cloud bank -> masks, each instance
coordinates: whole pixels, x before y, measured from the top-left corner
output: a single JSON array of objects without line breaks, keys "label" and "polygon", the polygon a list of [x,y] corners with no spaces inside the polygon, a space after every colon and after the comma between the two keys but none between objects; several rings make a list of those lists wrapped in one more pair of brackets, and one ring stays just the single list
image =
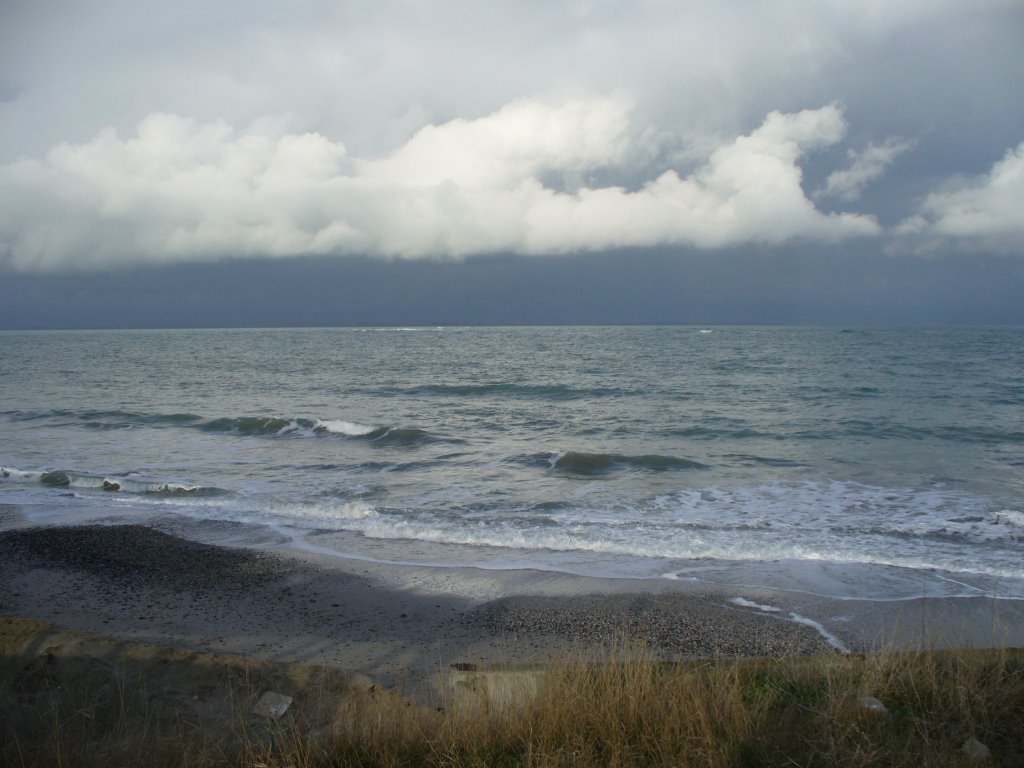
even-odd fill
[{"label": "cloud bank", "polygon": [[254,128],[238,130],[222,121],[204,123],[174,114],[149,114],[126,139],[110,127],[85,143],[56,145],[40,160],[20,160],[0,167],[0,259],[17,270],[49,271],[253,256],[281,257],[308,254],[368,255],[405,258],[460,258],[474,254],[505,252],[545,255],[635,246],[682,245],[706,248],[800,240],[832,242],[881,232],[874,217],[855,213],[822,213],[803,192],[800,162],[810,152],[839,143],[847,127],[836,105],[792,113],[771,112],[755,130],[720,143],[688,174],[668,167],[632,186],[597,181],[620,169],[629,155],[644,151],[642,134],[630,133],[629,106],[623,99],[604,97],[552,103],[520,99],[478,119],[458,119],[421,128],[395,150],[375,158],[352,157],[342,143],[317,133],[279,133]]},{"label": "cloud bank", "polygon": [[[36,2],[8,0],[0,27],[0,270],[42,271],[302,254],[459,259],[478,253],[560,254],[623,247],[740,248],[747,244],[840,243],[822,255],[853,248],[851,237],[877,250],[1020,253],[1020,192],[1013,179],[1019,147],[993,168],[993,160],[1023,139],[1024,101],[1016,97],[1024,61],[1022,0],[855,0],[705,3],[694,0],[579,0],[416,3],[394,0],[366,3],[184,0],[154,7],[115,0],[84,0],[55,12]],[[883,232],[877,221],[904,223]]]},{"label": "cloud bank", "polygon": [[1008,253],[1020,253],[1024,235],[1024,141],[1016,147],[1007,151],[1002,159],[995,163],[988,174],[956,184],[950,184],[951,188],[930,193],[920,206],[920,213],[905,220],[897,229],[897,234],[923,238],[927,248],[932,249],[942,242],[954,241],[962,247],[981,247],[992,251]]}]

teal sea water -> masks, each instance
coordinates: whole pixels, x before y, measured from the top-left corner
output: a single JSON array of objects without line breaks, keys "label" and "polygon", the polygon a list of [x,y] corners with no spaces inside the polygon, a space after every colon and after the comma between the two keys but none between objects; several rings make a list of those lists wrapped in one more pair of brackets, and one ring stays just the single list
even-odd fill
[{"label": "teal sea water", "polygon": [[928,594],[1024,597],[1024,329],[922,329],[587,327],[42,332],[0,332],[0,502],[20,505],[30,522],[138,521],[187,530],[197,538],[242,546],[271,544],[399,563],[496,568],[527,567],[600,576],[662,578],[777,587],[842,597],[898,599]]}]

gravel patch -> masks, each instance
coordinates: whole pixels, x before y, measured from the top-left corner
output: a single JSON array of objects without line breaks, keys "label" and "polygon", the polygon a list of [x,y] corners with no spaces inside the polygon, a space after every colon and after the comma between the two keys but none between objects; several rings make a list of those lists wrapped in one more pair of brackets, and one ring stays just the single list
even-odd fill
[{"label": "gravel patch", "polygon": [[545,634],[585,644],[613,645],[627,643],[642,643],[660,655],[677,657],[746,656],[773,657],[834,653],[835,649],[814,629],[775,617],[738,610],[701,596],[664,594],[586,595],[569,598],[543,597],[509,597],[490,602],[467,614],[464,620],[493,632],[504,632],[518,635]]}]

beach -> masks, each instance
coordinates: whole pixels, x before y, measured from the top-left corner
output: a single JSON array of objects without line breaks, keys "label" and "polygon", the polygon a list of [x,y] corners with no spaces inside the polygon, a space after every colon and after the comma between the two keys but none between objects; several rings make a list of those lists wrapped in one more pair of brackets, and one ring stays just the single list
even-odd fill
[{"label": "beach", "polygon": [[[647,764],[668,754],[691,755],[696,743],[727,755],[746,749],[781,754],[830,748],[845,762],[858,748],[864,716],[852,694],[874,693],[891,704],[907,697],[935,737],[916,741],[914,755],[959,755],[978,732],[998,755],[1019,755],[1018,652],[961,650],[966,646],[1022,646],[1024,620],[1016,600],[947,599],[843,604],[751,589],[741,595],[665,580],[598,579],[536,571],[396,566],[293,551],[217,546],[141,525],[29,526],[16,506],[0,506],[0,697],[8,713],[2,754],[25,765],[48,765],[59,759],[98,766],[114,758],[126,764],[278,765],[377,764],[413,756],[416,765],[449,764],[448,751],[461,751],[460,764],[482,764],[525,748],[588,753],[587,764],[603,764],[602,750],[631,750],[633,764]],[[805,742],[806,727],[781,729],[756,703],[764,694],[803,719],[810,710],[832,741]],[[838,637],[818,621],[841,607],[846,631]],[[652,721],[669,729],[653,741],[646,733]],[[925,654],[859,652],[925,649]],[[971,695],[947,698],[966,684]],[[944,710],[946,700],[968,703]]]},{"label": "beach", "polygon": [[534,665],[640,646],[659,659],[804,656],[914,646],[1021,646],[1024,621],[1018,601],[932,600],[877,603],[827,600],[750,590],[740,594],[670,581],[599,579],[526,570],[494,570],[398,566],[265,548],[227,548],[139,525],[23,527],[16,507],[6,506],[0,536],[0,615],[41,620],[63,627],[132,642],[244,656],[257,660],[331,666],[429,702],[438,696],[437,682],[447,669]]}]

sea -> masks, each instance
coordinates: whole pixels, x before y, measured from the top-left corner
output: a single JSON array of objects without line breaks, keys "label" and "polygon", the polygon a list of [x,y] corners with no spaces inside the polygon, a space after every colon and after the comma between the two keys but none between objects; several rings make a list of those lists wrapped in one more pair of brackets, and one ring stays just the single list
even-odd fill
[{"label": "sea", "polygon": [[194,538],[230,546],[283,548],[402,565],[538,570],[606,578],[649,579],[789,590],[843,599],[900,600],[924,596],[1024,598],[1024,329],[1019,328],[650,327],[464,327],[0,332],[0,503],[19,506],[25,524],[138,523],[188,532]]}]

